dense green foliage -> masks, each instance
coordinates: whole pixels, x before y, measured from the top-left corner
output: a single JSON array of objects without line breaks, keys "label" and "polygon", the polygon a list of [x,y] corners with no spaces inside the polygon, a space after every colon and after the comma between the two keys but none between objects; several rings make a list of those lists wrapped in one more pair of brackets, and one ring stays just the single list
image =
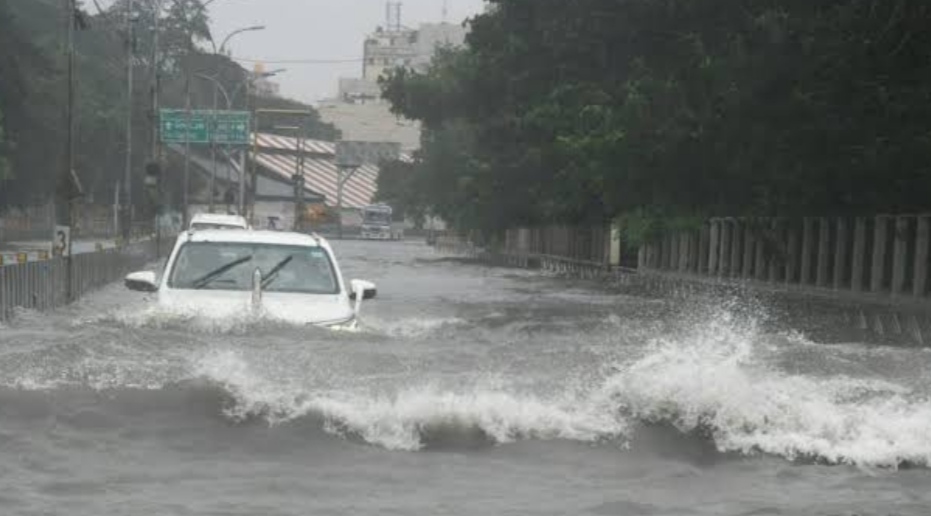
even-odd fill
[{"label": "dense green foliage", "polygon": [[913,0],[705,0],[492,0],[497,9],[472,19],[467,49],[443,52],[426,74],[398,69],[381,84],[396,113],[425,123],[423,147],[410,182],[428,207],[460,227],[493,229],[529,223],[586,222],[615,218],[672,217],[685,221],[712,214],[772,215],[864,213],[928,209],[931,184],[931,30],[931,4]]},{"label": "dense green foliage", "polygon": [[[184,108],[188,94],[193,109],[210,109],[213,105],[214,84],[195,75],[216,76],[229,92],[238,91],[233,108],[285,106],[313,110],[308,106],[284,99],[248,98],[241,86],[247,78],[246,71],[226,57],[213,54],[208,12],[199,0],[162,0],[159,22],[159,60],[154,64],[155,1],[136,0],[134,36],[130,42],[126,30],[126,0],[95,2],[87,0],[81,3],[80,20],[85,24],[76,33],[75,168],[90,202],[109,204],[124,173],[126,133],[126,69],[127,45],[132,43],[134,60],[133,131],[133,172],[134,198],[142,199],[144,165],[154,158],[153,137],[156,119],[152,107],[154,75],[157,70],[161,108]],[[67,79],[65,2],[58,0],[0,0],[0,111],[3,115],[0,149],[0,209],[11,204],[24,204],[45,201],[53,194],[66,160],[67,125],[66,120]],[[181,200],[182,161],[171,152],[164,152],[166,198],[176,204]],[[334,139],[335,129],[315,118],[307,128],[315,138]],[[8,164],[9,177],[4,181],[4,163]],[[110,5],[99,13],[96,5]],[[226,108],[221,96],[219,107]]]},{"label": "dense green foliage", "polygon": [[425,220],[427,213],[425,212],[426,200],[419,197],[425,189],[411,182],[423,177],[415,173],[414,164],[406,161],[389,161],[381,163],[377,186],[376,202],[387,202],[393,209],[395,218],[399,220],[403,219],[413,222],[416,226],[421,227]]}]

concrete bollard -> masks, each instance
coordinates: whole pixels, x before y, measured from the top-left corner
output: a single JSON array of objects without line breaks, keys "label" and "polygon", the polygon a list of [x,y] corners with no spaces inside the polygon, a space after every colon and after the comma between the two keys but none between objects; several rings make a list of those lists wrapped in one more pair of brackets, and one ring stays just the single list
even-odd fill
[{"label": "concrete bollard", "polygon": [[682,231],[678,236],[679,242],[679,251],[678,270],[683,273],[687,271],[689,266],[690,244],[690,233]]},{"label": "concrete bollard", "polygon": [[832,284],[834,289],[840,289],[844,287],[846,283],[846,278],[848,254],[848,234],[847,221],[841,217],[836,220],[836,233],[834,257],[833,276]]},{"label": "concrete bollard", "polygon": [[747,224],[743,231],[743,261],[741,271],[743,279],[749,279],[753,276],[756,246],[756,239],[753,230],[749,224]]},{"label": "concrete bollard", "polygon": [[907,285],[906,270],[908,265],[907,260],[909,220],[909,218],[901,216],[896,218],[893,245],[892,279],[891,290],[892,295],[900,295],[904,293]]},{"label": "concrete bollard", "polygon": [[925,295],[927,291],[928,274],[929,264],[929,245],[931,245],[931,217],[927,216],[918,216],[917,221],[916,230],[914,268],[912,290],[913,295],[917,297],[921,297]]},{"label": "concrete bollard", "polygon": [[859,217],[854,220],[854,233],[852,254],[851,261],[851,289],[855,292],[860,292],[864,290],[864,282],[866,251],[867,235],[865,218]]},{"label": "concrete bollard", "polygon": [[722,222],[718,219],[711,221],[709,233],[709,241],[708,266],[707,273],[712,276],[717,274],[720,268],[719,259],[720,255],[721,227]]},{"label": "concrete bollard", "polygon": [[718,272],[717,276],[725,277],[729,275],[731,270],[731,253],[733,230],[733,226],[729,220],[723,220],[721,223],[721,240]]},{"label": "concrete bollard", "polygon": [[797,227],[791,226],[787,228],[787,252],[785,268],[785,280],[788,284],[799,282],[798,266],[800,259],[800,241]]},{"label": "concrete bollard", "polygon": [[815,219],[806,217],[803,221],[801,260],[801,266],[799,280],[800,284],[807,286],[813,284],[813,263],[815,240]]},{"label": "concrete bollard", "polygon": [[779,266],[785,261],[786,245],[786,241],[783,222],[778,219],[774,219],[771,223],[771,229],[774,241],[779,244],[779,248],[783,253],[783,259],[779,261],[778,257],[771,254],[768,258],[768,277],[769,281],[775,283],[781,279],[780,269],[784,272],[784,263],[782,267]]},{"label": "concrete bollard", "polygon": [[689,247],[688,268],[688,272],[695,274],[700,272],[700,266],[699,264],[701,252],[700,247],[700,238],[701,231],[694,231],[689,233]]},{"label": "concrete bollard", "polygon": [[766,281],[769,271],[766,262],[765,249],[764,244],[765,242],[761,235],[755,235],[754,238],[754,247],[753,245],[754,261],[753,270],[755,279],[759,281]]},{"label": "concrete bollard", "polygon": [[872,292],[881,292],[885,285],[885,264],[887,249],[888,226],[890,220],[890,216],[877,216],[875,219],[875,225],[873,235],[873,248],[870,279],[870,288]]},{"label": "concrete bollard", "polygon": [[731,223],[731,253],[729,261],[729,276],[734,277],[740,277],[742,265],[741,260],[742,256],[743,222],[734,219]]},{"label": "concrete bollard", "polygon": [[826,218],[819,218],[819,228],[817,252],[817,256],[816,281],[818,286],[823,288],[829,286],[829,269],[831,261],[830,246],[830,221]]}]

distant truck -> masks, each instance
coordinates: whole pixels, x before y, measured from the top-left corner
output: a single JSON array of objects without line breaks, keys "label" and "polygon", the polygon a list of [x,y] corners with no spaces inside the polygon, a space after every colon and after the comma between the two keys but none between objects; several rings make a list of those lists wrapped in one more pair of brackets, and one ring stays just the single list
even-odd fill
[{"label": "distant truck", "polygon": [[390,206],[383,204],[375,204],[362,208],[362,216],[361,235],[362,239],[371,240],[400,240],[403,236],[402,230],[394,230],[392,218],[393,210]]}]

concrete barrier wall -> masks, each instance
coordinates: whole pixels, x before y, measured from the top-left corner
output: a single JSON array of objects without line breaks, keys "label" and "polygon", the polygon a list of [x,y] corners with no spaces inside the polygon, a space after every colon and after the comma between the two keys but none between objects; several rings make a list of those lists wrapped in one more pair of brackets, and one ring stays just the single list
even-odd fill
[{"label": "concrete barrier wall", "polygon": [[612,257],[618,258],[618,249],[612,249],[612,243],[617,241],[612,235],[611,227],[607,225],[598,226],[550,226],[534,228],[516,228],[506,231],[503,251],[507,253],[532,257],[546,257],[607,266],[611,265]]},{"label": "concrete barrier wall", "polygon": [[929,268],[931,261],[931,214],[846,218],[759,219],[717,218],[708,221],[701,229],[667,236],[644,246],[639,255],[638,268],[645,271],[688,273],[711,277],[748,279],[807,287],[926,299],[931,293],[929,286]]},{"label": "concrete barrier wall", "polygon": [[11,264],[0,266],[0,321],[10,320],[18,308],[43,311],[63,306],[105,285],[120,280],[128,273],[142,268],[156,257],[156,246],[154,241],[145,241],[118,248],[72,256],[70,279],[66,259],[57,257],[42,261]]}]

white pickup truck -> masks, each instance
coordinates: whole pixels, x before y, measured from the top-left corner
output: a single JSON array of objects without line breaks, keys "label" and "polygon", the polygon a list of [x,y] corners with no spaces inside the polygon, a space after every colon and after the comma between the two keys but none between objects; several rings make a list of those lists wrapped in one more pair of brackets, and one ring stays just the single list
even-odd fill
[{"label": "white pickup truck", "polygon": [[167,309],[215,317],[235,317],[249,311],[293,323],[343,329],[356,327],[362,301],[376,297],[376,286],[368,281],[353,280],[346,284],[332,249],[326,240],[318,236],[286,232],[239,230],[204,230],[186,232],[180,235],[161,276],[151,271],[133,273],[126,277],[125,284],[131,290],[157,293],[157,302]]}]

